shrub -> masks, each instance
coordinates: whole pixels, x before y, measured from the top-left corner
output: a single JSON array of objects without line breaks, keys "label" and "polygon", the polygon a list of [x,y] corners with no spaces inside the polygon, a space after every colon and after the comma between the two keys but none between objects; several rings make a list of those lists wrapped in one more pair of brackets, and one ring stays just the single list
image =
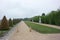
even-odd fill
[{"label": "shrub", "polygon": [[9,29],[9,24],[7,18],[6,20],[6,16],[4,16],[2,20],[0,29],[4,30]]},{"label": "shrub", "polygon": [[12,21],[10,17],[9,22],[9,26],[11,26],[12,28],[13,24],[13,19]]},{"label": "shrub", "polygon": [[35,22],[39,22],[39,17],[41,16],[35,16],[31,19]]}]

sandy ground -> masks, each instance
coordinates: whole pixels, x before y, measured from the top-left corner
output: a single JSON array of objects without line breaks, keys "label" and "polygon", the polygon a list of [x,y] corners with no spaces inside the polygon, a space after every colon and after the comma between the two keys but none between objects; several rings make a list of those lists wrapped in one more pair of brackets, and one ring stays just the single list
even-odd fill
[{"label": "sandy ground", "polygon": [[37,32],[33,30],[30,32],[30,28],[28,28],[28,27],[22,20],[17,26],[17,30],[15,34],[10,37],[9,40],[60,40],[60,34],[42,34]]},{"label": "sandy ground", "polygon": [[47,24],[40,24],[42,25],[46,25],[46,26],[55,28],[60,29],[60,26],[53,25]]}]

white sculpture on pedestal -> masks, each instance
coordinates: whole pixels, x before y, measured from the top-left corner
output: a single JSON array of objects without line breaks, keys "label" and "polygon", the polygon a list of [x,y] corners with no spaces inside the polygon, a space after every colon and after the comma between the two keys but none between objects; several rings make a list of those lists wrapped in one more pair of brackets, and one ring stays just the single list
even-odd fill
[{"label": "white sculpture on pedestal", "polygon": [[39,23],[41,23],[41,17],[39,17]]}]

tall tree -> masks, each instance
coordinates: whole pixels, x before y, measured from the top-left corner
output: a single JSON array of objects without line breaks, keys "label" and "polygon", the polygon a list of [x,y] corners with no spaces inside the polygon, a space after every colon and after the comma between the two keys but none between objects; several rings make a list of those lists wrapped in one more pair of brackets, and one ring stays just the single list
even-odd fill
[{"label": "tall tree", "polygon": [[45,13],[42,13],[41,22],[44,23],[45,22],[44,18],[45,20]]},{"label": "tall tree", "polygon": [[42,13],[42,16],[45,16],[45,13]]},{"label": "tall tree", "polygon": [[9,23],[5,15],[2,20],[0,29],[9,29]]},{"label": "tall tree", "polygon": [[13,24],[13,19],[12,21],[10,17],[9,22],[9,26],[11,26],[12,28]]}]

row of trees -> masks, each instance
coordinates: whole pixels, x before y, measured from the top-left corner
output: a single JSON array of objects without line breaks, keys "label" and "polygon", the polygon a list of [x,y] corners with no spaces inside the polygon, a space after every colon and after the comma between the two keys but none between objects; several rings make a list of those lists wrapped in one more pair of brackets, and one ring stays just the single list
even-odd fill
[{"label": "row of trees", "polygon": [[43,23],[55,25],[60,25],[60,10],[56,10],[58,11],[51,11],[49,14],[45,15],[45,13],[42,13],[42,16],[35,16],[31,18],[26,18],[23,20],[27,21],[26,20],[28,21],[39,22],[39,18],[41,18],[41,22]]},{"label": "row of trees", "polygon": [[56,10],[58,11],[52,11],[48,14],[46,15],[42,15],[41,19],[42,23],[44,23],[56,25],[60,25],[60,10]]},{"label": "row of trees", "polygon": [[39,17],[41,16],[35,16],[31,18],[33,19],[32,20],[35,22],[39,22]]},{"label": "row of trees", "polygon": [[14,26],[12,25],[14,25],[22,20],[19,19],[15,19],[11,20],[11,17],[8,21],[5,15],[1,21],[0,30],[10,29],[9,28]]}]

